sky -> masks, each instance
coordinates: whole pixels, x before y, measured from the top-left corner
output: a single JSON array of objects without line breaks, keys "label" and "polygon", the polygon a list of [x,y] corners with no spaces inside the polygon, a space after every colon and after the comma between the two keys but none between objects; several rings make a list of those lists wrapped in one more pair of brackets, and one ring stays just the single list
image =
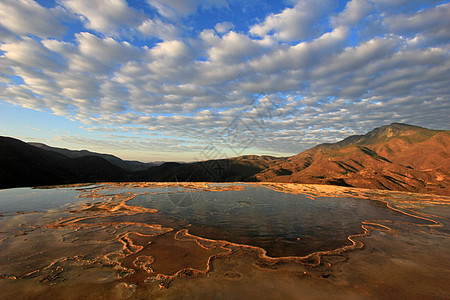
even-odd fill
[{"label": "sky", "polygon": [[83,149],[116,155],[124,159],[146,161],[194,161],[251,154],[281,156],[294,155],[320,143],[338,141],[350,135],[366,133],[376,127],[398,122],[436,129],[450,129],[450,2],[434,0],[313,0],[284,1],[192,0],[0,0],[0,135],[71,149]]}]

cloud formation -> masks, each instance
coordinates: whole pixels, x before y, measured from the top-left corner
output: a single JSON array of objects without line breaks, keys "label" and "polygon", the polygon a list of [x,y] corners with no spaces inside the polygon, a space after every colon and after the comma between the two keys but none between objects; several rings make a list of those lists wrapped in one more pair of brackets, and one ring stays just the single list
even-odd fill
[{"label": "cloud formation", "polygon": [[293,41],[310,38],[315,36],[321,32],[321,25],[320,20],[325,17],[332,2],[328,0],[319,0],[315,1],[299,0],[294,7],[284,9],[281,13],[268,15],[263,22],[256,24],[250,28],[249,32],[254,35],[262,37],[272,37],[279,41]]},{"label": "cloud formation", "polygon": [[[198,152],[201,145],[213,142],[222,147],[233,150],[280,155],[297,153],[318,143],[330,142],[392,122],[404,122],[432,128],[447,128],[450,109],[450,76],[449,37],[450,4],[437,1],[409,1],[351,0],[339,6],[333,1],[296,1],[293,5],[244,26],[231,19],[204,27],[191,28],[187,19],[197,14],[207,17],[210,9],[226,13],[239,4],[218,0],[166,1],[148,0],[146,5],[138,7],[124,0],[59,0],[49,9],[32,0],[8,1],[0,3],[0,100],[19,106],[46,111],[85,123],[87,131],[135,134],[143,140],[135,146]],[[111,136],[110,144],[125,145],[124,141]],[[238,141],[251,141],[244,148]],[[80,141],[90,141],[80,136]]]},{"label": "cloud formation", "polygon": [[124,0],[60,0],[60,4],[78,17],[84,24],[87,29],[92,29],[102,33],[107,33],[116,31],[119,27],[128,26],[136,26],[140,18],[138,12],[128,6],[127,2]]},{"label": "cloud formation", "polygon": [[170,19],[175,20],[179,18],[185,17],[194,13],[200,8],[205,9],[213,7],[226,7],[227,5],[226,0],[147,0],[147,3],[156,9],[160,15],[166,18]]},{"label": "cloud formation", "polygon": [[13,34],[22,35],[33,35],[41,37],[59,37],[63,34],[65,30],[58,18],[63,16],[60,9],[47,9],[41,6],[33,0],[5,0],[0,3],[0,25],[5,29],[9,31]]}]

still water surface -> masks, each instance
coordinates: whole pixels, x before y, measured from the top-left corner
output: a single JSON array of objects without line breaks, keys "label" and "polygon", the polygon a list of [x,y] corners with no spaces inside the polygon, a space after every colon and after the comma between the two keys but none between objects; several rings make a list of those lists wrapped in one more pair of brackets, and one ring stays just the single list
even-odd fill
[{"label": "still water surface", "polygon": [[[273,257],[288,256],[303,256],[316,251],[331,250],[351,244],[347,236],[363,232],[362,222],[383,220],[418,223],[420,220],[389,209],[384,202],[346,197],[317,197],[313,199],[305,195],[297,195],[275,191],[265,187],[241,184],[246,188],[244,190],[218,191],[207,191],[177,187],[117,187],[101,190],[96,194],[104,197],[90,198],[80,197],[82,188],[71,187],[67,188],[37,189],[24,188],[4,190],[0,190],[0,217],[20,212],[43,212],[56,209],[65,210],[78,203],[105,201],[115,195],[120,199],[134,194],[138,195],[126,203],[130,205],[157,209],[158,213],[145,213],[129,216],[104,216],[85,220],[89,223],[116,222],[129,221],[163,225],[177,230],[187,228],[191,234],[207,238],[260,247],[266,250],[268,255]],[[219,187],[224,184],[214,184]]]},{"label": "still water surface", "polygon": [[[408,222],[417,222],[417,219],[389,209],[384,202],[346,197],[319,197],[312,199],[305,195],[297,195],[275,191],[265,187],[246,186],[244,191],[215,191],[164,193],[137,196],[126,204],[156,209],[160,211],[155,215],[165,216],[171,221],[169,225],[181,228],[188,228],[190,233],[208,238],[261,247],[266,250],[268,255],[273,257],[286,256],[302,256],[317,251],[330,250],[351,244],[347,237],[353,234],[363,233],[362,222],[366,220],[388,220]],[[150,217],[147,222],[152,222]]]}]

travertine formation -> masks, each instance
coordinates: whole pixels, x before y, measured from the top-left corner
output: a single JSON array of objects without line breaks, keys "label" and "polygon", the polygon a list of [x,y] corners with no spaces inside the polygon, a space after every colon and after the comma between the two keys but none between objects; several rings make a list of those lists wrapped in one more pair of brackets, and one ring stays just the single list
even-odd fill
[{"label": "travertine formation", "polygon": [[[1,232],[0,237],[0,288],[5,299],[64,297],[69,295],[73,298],[97,297],[114,299],[135,298],[177,298],[185,296],[195,298],[232,298],[238,296],[273,298],[324,297],[331,292],[338,298],[383,298],[387,297],[416,298],[431,297],[444,299],[449,292],[446,280],[449,275],[448,255],[450,247],[448,231],[450,198],[442,196],[316,185],[282,184],[275,183],[255,184],[286,193],[305,194],[312,198],[327,196],[365,198],[385,202],[390,209],[418,221],[400,222],[387,220],[367,220],[361,223],[362,232],[348,237],[349,245],[329,251],[318,251],[302,257],[269,257],[263,249],[222,240],[214,240],[189,234],[189,228],[171,228],[157,224],[149,224],[145,216],[150,214],[158,221],[158,212],[154,209],[128,205],[129,200],[143,193],[151,193],[151,189],[176,185],[172,183],[114,183],[89,187],[77,186],[80,203],[44,212],[28,212],[6,213],[0,217]],[[214,185],[206,183],[181,183],[178,187],[197,192],[212,190],[221,191],[245,189],[246,184]]]}]

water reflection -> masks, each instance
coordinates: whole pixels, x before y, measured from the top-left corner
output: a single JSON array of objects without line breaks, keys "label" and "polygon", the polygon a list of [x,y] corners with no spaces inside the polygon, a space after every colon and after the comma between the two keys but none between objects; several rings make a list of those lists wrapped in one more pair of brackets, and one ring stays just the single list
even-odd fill
[{"label": "water reflection", "polygon": [[[0,213],[14,213],[18,211],[23,212],[30,212],[34,211],[39,212],[46,212],[46,211],[81,202],[84,203],[92,199],[84,199],[78,198],[80,191],[74,187],[63,188],[63,187],[56,188],[20,188],[0,190]],[[84,188],[88,188],[91,186],[87,186]]]},{"label": "water reflection", "polygon": [[[146,222],[152,222],[152,218],[158,218],[158,221],[164,223],[164,216],[171,221],[169,225],[178,228],[189,226],[189,232],[203,237],[256,246],[264,248],[269,256],[277,257],[282,256],[302,256],[315,251],[330,250],[350,244],[347,236],[363,232],[361,223],[366,220],[418,221],[413,218],[391,210],[383,202],[352,198],[319,197],[312,199],[304,195],[296,195],[274,191],[264,187],[247,186],[244,191],[210,191],[178,193],[163,193],[137,196],[126,204],[158,209],[159,213],[149,217]],[[192,199],[192,205],[185,206],[175,205],[182,202],[186,199]]]}]

